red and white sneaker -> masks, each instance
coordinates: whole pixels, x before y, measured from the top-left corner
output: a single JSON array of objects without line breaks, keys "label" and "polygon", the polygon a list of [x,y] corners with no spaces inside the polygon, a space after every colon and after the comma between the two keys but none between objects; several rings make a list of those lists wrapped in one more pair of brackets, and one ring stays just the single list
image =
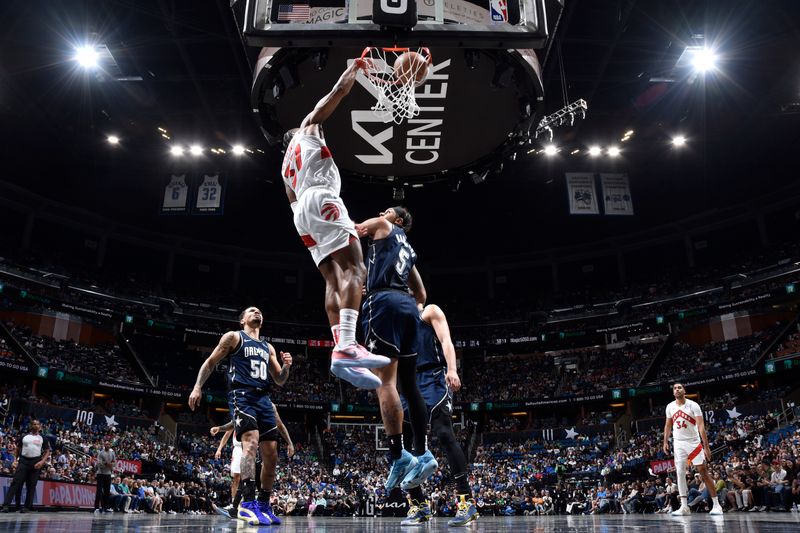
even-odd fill
[{"label": "red and white sneaker", "polygon": [[333,374],[359,388],[369,390],[374,390],[382,385],[381,379],[365,368],[353,367],[341,367],[334,369],[332,366],[331,370]]},{"label": "red and white sneaker", "polygon": [[380,368],[387,365],[392,361],[387,357],[373,354],[359,344],[353,344],[346,347],[334,349],[331,356],[331,369],[336,375],[335,369],[356,367],[363,368]]}]

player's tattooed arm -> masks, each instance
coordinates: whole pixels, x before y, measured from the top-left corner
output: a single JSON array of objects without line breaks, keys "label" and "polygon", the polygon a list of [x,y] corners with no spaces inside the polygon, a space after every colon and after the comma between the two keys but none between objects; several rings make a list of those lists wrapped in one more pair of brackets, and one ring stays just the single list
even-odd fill
[{"label": "player's tattooed arm", "polygon": [[199,405],[203,385],[208,379],[213,371],[214,367],[225,357],[235,349],[240,340],[238,332],[228,332],[222,336],[217,346],[210,355],[204,362],[199,371],[195,385],[189,398],[189,407],[193,410]]},{"label": "player's tattooed arm", "polygon": [[285,384],[288,379],[290,368],[293,362],[291,354],[287,352],[280,352],[282,363],[282,365],[278,363],[276,352],[273,346],[269,345],[270,352],[269,369],[270,373],[276,384],[281,385]]}]

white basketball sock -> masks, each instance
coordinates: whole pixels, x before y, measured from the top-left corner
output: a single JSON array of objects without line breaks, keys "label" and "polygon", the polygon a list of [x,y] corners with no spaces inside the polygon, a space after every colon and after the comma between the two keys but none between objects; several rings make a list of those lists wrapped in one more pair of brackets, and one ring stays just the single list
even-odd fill
[{"label": "white basketball sock", "polygon": [[339,347],[345,347],[350,346],[356,343],[356,330],[358,318],[358,311],[351,309],[346,309],[340,309],[339,338]]}]

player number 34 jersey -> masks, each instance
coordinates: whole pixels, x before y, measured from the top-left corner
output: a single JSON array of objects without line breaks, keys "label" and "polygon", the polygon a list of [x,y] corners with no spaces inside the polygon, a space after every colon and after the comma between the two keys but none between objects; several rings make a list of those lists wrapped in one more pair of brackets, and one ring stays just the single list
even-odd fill
[{"label": "player number 34 jersey", "polygon": [[686,398],[684,405],[679,406],[676,401],[671,402],[666,408],[666,416],[672,420],[672,430],[673,436],[676,441],[699,441],[700,437],[697,427],[698,420],[702,418],[703,414],[699,404]]},{"label": "player number 34 jersey", "polygon": [[330,189],[338,196],[341,189],[341,180],[338,168],[333,159],[331,151],[327,146],[324,139],[315,135],[309,135],[298,133],[294,137],[288,147],[284,157],[282,168],[282,175],[284,182],[295,194],[298,200],[306,189],[313,187],[326,187]]}]

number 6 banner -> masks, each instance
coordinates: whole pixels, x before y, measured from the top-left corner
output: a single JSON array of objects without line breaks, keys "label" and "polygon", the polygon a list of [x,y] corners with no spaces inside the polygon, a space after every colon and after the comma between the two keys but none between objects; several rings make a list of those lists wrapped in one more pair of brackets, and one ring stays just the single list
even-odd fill
[{"label": "number 6 banner", "polygon": [[223,194],[224,190],[219,173],[212,175],[203,175],[201,180],[197,188],[196,200],[193,212],[200,214],[223,214]]},{"label": "number 6 banner", "polygon": [[164,213],[182,213],[184,214],[188,212],[188,187],[185,174],[180,175],[172,175],[165,187],[161,212]]}]

